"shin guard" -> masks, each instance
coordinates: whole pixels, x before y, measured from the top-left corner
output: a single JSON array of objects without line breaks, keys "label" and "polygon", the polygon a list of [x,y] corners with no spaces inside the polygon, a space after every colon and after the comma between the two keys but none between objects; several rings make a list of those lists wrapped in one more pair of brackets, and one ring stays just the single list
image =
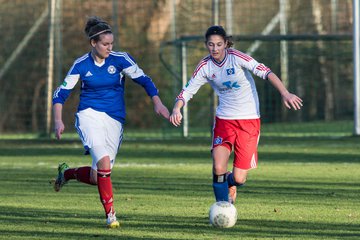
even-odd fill
[{"label": "shin guard", "polygon": [[111,176],[111,171],[110,169],[108,170],[98,170],[97,177],[97,181],[98,189],[100,197],[100,200],[103,205],[105,212],[106,216],[110,211],[114,211],[113,206],[113,197],[112,184],[110,174]]},{"label": "shin guard", "polygon": [[213,188],[215,196],[217,202],[220,201],[228,201],[228,193],[229,195],[228,185],[227,181],[226,174],[218,175],[213,174]]},{"label": "shin guard", "polygon": [[242,186],[245,184],[240,184],[235,181],[233,173],[231,171],[231,173],[227,175],[227,179],[228,185],[229,187],[234,186]]},{"label": "shin guard", "polygon": [[83,167],[67,169],[64,173],[64,177],[66,181],[70,180],[71,179],[76,179],[80,182],[92,185],[94,185],[94,184],[90,182],[90,177],[91,167],[87,166]]}]

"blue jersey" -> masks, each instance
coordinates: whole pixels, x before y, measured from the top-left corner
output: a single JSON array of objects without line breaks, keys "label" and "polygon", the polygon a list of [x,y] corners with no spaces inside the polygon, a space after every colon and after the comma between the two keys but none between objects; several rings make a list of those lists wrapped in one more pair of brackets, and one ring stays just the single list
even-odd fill
[{"label": "blue jersey", "polygon": [[79,111],[89,108],[105,113],[124,124],[126,113],[125,109],[124,94],[125,74],[142,86],[150,97],[152,97],[158,94],[158,90],[152,81],[138,66],[135,61],[128,53],[122,52],[111,52],[109,56],[100,64],[94,61],[90,52],[77,59],[72,66],[63,82],[55,91],[53,97],[53,104],[57,103],[64,104],[69,95],[79,80],[81,80],[81,89],[80,100],[78,110]]}]

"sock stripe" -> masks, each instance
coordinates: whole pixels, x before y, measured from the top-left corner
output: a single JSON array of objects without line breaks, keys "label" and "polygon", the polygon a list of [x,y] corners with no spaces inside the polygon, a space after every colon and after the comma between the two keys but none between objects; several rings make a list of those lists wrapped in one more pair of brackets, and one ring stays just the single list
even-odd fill
[{"label": "sock stripe", "polygon": [[111,170],[98,170],[97,172],[97,176],[104,178],[106,177],[110,177],[111,175]]}]

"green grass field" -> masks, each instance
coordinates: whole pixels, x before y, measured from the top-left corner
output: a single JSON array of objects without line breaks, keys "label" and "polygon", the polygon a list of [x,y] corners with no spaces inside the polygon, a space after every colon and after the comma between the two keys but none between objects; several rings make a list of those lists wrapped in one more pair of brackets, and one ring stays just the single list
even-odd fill
[{"label": "green grass field", "polygon": [[104,214],[99,199],[96,187],[81,184],[74,181],[65,186],[60,193],[55,193],[48,183],[49,179],[55,176],[57,164],[64,160],[71,166],[89,165],[91,157],[82,155],[82,146],[79,140],[69,138],[59,141],[43,139],[7,137],[0,139],[0,239],[217,239],[360,239],[360,138],[345,134],[278,134],[274,131],[265,129],[259,145],[259,168],[251,171],[246,186],[238,190],[238,200],[235,205],[239,214],[237,224],[232,229],[215,229],[208,224],[208,209],[214,201],[211,184],[211,162],[209,150],[210,138],[151,140],[128,139],[124,141],[116,161],[112,175],[115,197],[115,204],[121,224],[119,229],[106,229]]}]

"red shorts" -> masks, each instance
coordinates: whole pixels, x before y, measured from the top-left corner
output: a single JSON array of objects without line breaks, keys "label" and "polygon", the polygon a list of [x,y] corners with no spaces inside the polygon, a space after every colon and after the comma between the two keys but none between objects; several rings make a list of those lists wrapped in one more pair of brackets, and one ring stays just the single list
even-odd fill
[{"label": "red shorts", "polygon": [[216,147],[221,146],[227,147],[231,152],[234,147],[234,159],[233,166],[245,170],[251,169],[257,167],[257,163],[258,159],[257,149],[260,133],[260,119],[240,120],[233,120],[221,119],[216,117],[214,126],[213,135],[213,139],[212,148]]}]

